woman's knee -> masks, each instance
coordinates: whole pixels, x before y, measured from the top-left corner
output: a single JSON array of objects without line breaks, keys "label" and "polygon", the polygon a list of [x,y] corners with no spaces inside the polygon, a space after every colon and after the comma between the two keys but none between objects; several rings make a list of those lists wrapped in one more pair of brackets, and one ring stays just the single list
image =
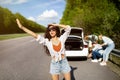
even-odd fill
[{"label": "woman's knee", "polygon": [[52,80],[59,80],[59,75],[57,74],[53,75],[52,76]]},{"label": "woman's knee", "polygon": [[71,80],[71,79],[70,75],[71,77],[70,72],[66,73],[64,75],[65,80]]}]

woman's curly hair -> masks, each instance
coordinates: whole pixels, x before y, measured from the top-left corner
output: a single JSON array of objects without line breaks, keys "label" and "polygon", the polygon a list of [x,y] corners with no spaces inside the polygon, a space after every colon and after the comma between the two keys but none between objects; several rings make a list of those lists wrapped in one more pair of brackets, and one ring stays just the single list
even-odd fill
[{"label": "woman's curly hair", "polygon": [[[50,41],[51,37],[52,38],[49,32],[49,30],[51,26],[55,29],[56,32],[56,36],[59,37],[60,37],[60,28],[58,26],[54,26],[50,24],[49,24],[47,28],[46,29],[44,36],[46,38]],[[46,52],[49,56],[50,53],[47,47],[48,46],[44,46]]]}]

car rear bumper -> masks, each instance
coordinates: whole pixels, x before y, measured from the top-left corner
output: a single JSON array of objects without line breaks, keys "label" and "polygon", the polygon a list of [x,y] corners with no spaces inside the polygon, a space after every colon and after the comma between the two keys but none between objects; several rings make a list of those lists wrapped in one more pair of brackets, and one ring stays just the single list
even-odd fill
[{"label": "car rear bumper", "polygon": [[80,50],[76,51],[77,50],[73,51],[74,50],[70,51],[67,51],[65,52],[67,57],[87,57],[88,55],[88,49],[84,49],[86,50],[78,51]]}]

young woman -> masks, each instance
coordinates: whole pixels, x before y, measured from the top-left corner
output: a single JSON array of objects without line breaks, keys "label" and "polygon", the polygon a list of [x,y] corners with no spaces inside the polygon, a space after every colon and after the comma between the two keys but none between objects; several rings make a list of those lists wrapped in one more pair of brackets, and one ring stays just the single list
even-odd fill
[{"label": "young woman", "polygon": [[102,66],[106,66],[107,64],[107,63],[109,56],[110,52],[114,49],[115,45],[112,39],[108,38],[109,37],[103,36],[102,34],[100,35],[99,36],[99,40],[103,40],[103,44],[100,45],[103,46],[107,46],[104,51],[103,56],[103,61],[99,64]]},{"label": "young woman", "polygon": [[[45,33],[45,37],[41,37],[43,36],[37,34],[23,26],[17,18],[16,21],[18,25],[18,27],[27,33],[31,35],[35,38],[36,38],[37,41],[39,41],[39,43],[43,43],[47,48],[47,49],[49,52],[51,56],[50,72],[52,76],[52,79],[55,80],[59,80],[59,74],[62,73],[64,74],[65,80],[71,80],[70,77],[70,73],[71,69],[66,58],[65,53],[65,47],[64,45],[65,41],[67,38],[71,30],[70,26],[57,24],[49,24],[47,28]],[[61,27],[65,29],[65,33],[64,34],[60,36],[60,31],[59,27]]]}]

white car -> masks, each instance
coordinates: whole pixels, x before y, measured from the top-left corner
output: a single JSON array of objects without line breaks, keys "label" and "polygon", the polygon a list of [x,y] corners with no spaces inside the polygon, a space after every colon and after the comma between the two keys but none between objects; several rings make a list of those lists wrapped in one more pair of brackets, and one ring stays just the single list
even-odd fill
[{"label": "white car", "polygon": [[[66,52],[66,56],[69,58],[70,57],[87,57],[88,55],[88,46],[86,42],[85,44],[83,33],[83,29],[82,28],[72,27],[71,30],[70,34],[65,43]],[[64,30],[62,30],[62,33],[64,33]]]}]

